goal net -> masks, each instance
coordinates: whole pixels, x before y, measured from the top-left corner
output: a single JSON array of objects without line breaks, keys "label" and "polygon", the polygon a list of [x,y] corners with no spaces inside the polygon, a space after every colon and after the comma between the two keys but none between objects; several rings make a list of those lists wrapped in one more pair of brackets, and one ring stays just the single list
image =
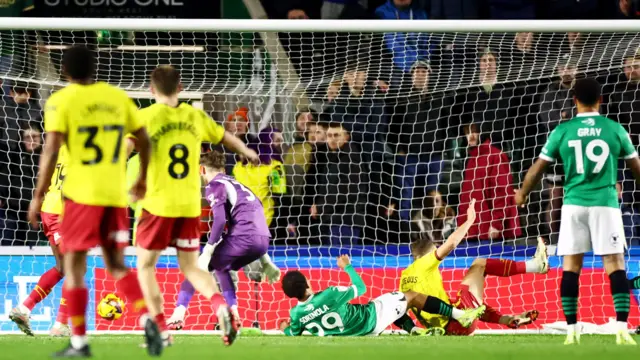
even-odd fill
[{"label": "goal net", "polygon": [[[43,104],[53,92],[65,85],[59,69],[63,52],[70,46],[81,44],[93,47],[98,59],[97,79],[124,88],[142,108],[152,103],[147,76],[157,65],[170,64],[181,70],[184,89],[180,99],[201,108],[242,139],[261,151],[264,165],[282,170],[242,178],[268,209],[273,241],[268,252],[283,272],[297,268],[310,277],[315,291],[336,284],[348,285],[348,277],[335,266],[335,256],[347,252],[369,288],[361,303],[398,288],[401,271],[411,263],[409,241],[422,236],[441,243],[463,218],[471,197],[479,201],[478,222],[465,242],[440,265],[446,289],[453,299],[468,268],[477,256],[522,261],[534,254],[537,236],[543,237],[553,252],[558,236],[563,177],[560,166],[550,170],[531,196],[526,208],[516,208],[512,195],[554,127],[575,115],[571,88],[576,77],[596,77],[603,86],[602,113],[626,126],[636,146],[640,139],[638,87],[640,83],[640,36],[629,22],[509,22],[365,21],[350,25],[342,22],[198,21],[99,19],[13,19],[0,25],[0,77],[3,95],[0,101],[0,294],[4,302],[0,315],[0,332],[17,331],[8,318],[9,311],[27,297],[41,274],[56,264],[43,233],[28,226],[25,215],[35,183],[43,128]],[[560,259],[552,255],[549,274],[485,278],[484,302],[508,315],[535,309],[541,313],[537,323],[521,331],[561,331],[563,319],[559,297]],[[276,330],[294,303],[285,297],[279,284],[259,282],[260,275],[247,269],[237,272],[238,306],[244,326]],[[607,277],[599,260],[587,254],[581,282],[579,319],[601,332],[614,314]],[[97,331],[135,331],[135,318],[127,313],[118,321],[110,322],[95,317],[95,306],[101,297],[116,290],[98,253],[91,253],[86,280],[90,290],[89,329]],[[636,193],[632,175],[622,166],[619,181],[629,259],[635,260],[640,236],[640,217],[633,198]],[[182,280],[173,251],[168,250],[158,263],[157,276],[164,295],[166,316],[171,316]],[[196,294],[185,318],[185,330],[214,331],[217,322],[207,303]],[[47,331],[54,322],[61,293],[60,284],[33,311],[31,319],[35,331]],[[502,331],[506,328],[479,322],[478,330]],[[630,323],[638,322],[637,299],[633,297]],[[229,154],[229,174],[243,166]],[[630,277],[639,272],[637,260],[627,262]],[[129,266],[136,265],[132,247],[127,258]],[[209,215],[203,215],[203,239]],[[284,144],[272,140],[281,132]]]}]

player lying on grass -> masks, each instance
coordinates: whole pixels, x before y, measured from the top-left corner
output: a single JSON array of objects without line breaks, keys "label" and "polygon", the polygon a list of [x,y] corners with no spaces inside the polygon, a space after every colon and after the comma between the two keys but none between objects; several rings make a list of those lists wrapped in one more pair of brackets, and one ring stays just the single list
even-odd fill
[{"label": "player lying on grass", "polygon": [[604,269],[609,277],[616,318],[616,343],[620,345],[637,345],[628,332],[628,318],[630,306],[629,281],[626,276],[624,251],[627,245],[625,237],[618,195],[616,188],[619,160],[623,158],[636,179],[640,181],[640,159],[628,133],[622,125],[599,114],[602,98],[600,84],[594,79],[581,79],[576,81],[573,90],[578,116],[558,125],[550,135],[538,158],[527,173],[521,189],[516,193],[515,200],[518,205],[524,205],[530,192],[540,181],[548,166],[557,160],[562,160],[565,175],[563,204],[557,253],[563,257],[563,270],[560,291],[563,311],[568,325],[565,345],[580,344],[580,329],[578,322],[579,279],[584,260],[584,254],[591,251],[602,258]]},{"label": "player lying on grass", "polygon": [[341,255],[337,261],[337,265],[349,275],[352,285],[348,287],[333,286],[314,294],[308,280],[300,271],[290,271],[283,277],[282,286],[285,296],[299,300],[298,304],[290,310],[290,321],[281,323],[281,328],[286,336],[300,336],[305,330],[314,335],[321,336],[351,336],[378,335],[405,315],[408,308],[420,308],[427,312],[447,315],[453,317],[463,326],[469,326],[484,312],[484,306],[480,306],[474,309],[460,310],[455,308],[439,299],[412,291],[387,293],[365,304],[349,304],[350,301],[366,293],[366,287],[362,279],[353,268],[347,255]]},{"label": "player lying on grass", "polygon": [[[136,240],[138,277],[151,314],[160,328],[164,346],[169,345],[171,340],[163,312],[163,297],[155,275],[155,268],[162,251],[169,246],[176,247],[179,269],[201,294],[211,301],[213,311],[219,319],[224,343],[231,346],[237,333],[234,317],[220,295],[210,274],[198,267],[198,257],[200,233],[201,197],[201,181],[198,169],[202,142],[221,143],[252,161],[258,161],[257,153],[247,148],[237,137],[227,133],[202,111],[188,104],[180,104],[178,96],[182,88],[179,72],[173,67],[165,65],[157,68],[151,73],[151,91],[156,103],[140,111],[139,115],[149,134],[153,151],[149,164],[148,190],[140,205],[142,210],[137,222]],[[162,350],[162,346],[148,350],[154,355],[159,355]],[[265,252],[269,239],[260,240]]]},{"label": "player lying on grass", "polygon": [[64,290],[71,322],[72,334],[69,346],[57,353],[53,357],[90,357],[91,353],[86,334],[86,311],[89,299],[89,293],[85,285],[86,261],[88,250],[101,245],[106,269],[115,280],[118,291],[124,295],[133,312],[140,314],[141,324],[144,328],[147,343],[152,344],[161,341],[157,325],[149,317],[141,289],[135,274],[126,267],[124,259],[124,249],[129,243],[127,212],[127,196],[125,178],[126,151],[123,140],[124,135],[131,133],[139,139],[141,165],[139,177],[131,188],[130,196],[142,200],[146,191],[146,178],[151,146],[146,131],[137,116],[137,107],[124,91],[108,84],[95,81],[96,62],[92,51],[85,47],[75,46],[65,51],[62,63],[63,72],[70,84],[52,95],[46,103],[45,116],[46,143],[40,159],[37,186],[30,204],[28,216],[31,224],[36,227],[46,191],[50,185],[61,147],[65,145],[68,151],[67,166],[62,192],[64,196],[64,216],[60,225],[60,232],[65,236],[63,248],[65,277]]},{"label": "player lying on grass", "polygon": [[[60,215],[63,207],[62,194],[62,183],[64,178],[66,162],[66,147],[62,146],[60,151],[51,183],[45,195],[41,210],[41,219],[43,231],[48,239],[56,262],[55,266],[50,269],[40,277],[36,286],[22,304],[11,310],[9,317],[18,327],[21,331],[30,336],[34,335],[30,325],[29,316],[34,307],[48,296],[56,285],[63,279],[64,273],[62,267],[62,252],[60,248],[62,244],[62,237],[59,230]],[[68,315],[64,286],[56,319],[56,321],[50,331],[50,336],[69,336]]]},{"label": "player lying on grass", "polygon": [[[201,164],[205,172],[204,176],[207,182],[205,193],[206,198],[212,209],[213,222],[208,242],[205,246],[198,260],[198,266],[207,271],[213,271],[219,282],[221,290],[226,302],[231,308],[234,319],[238,319],[236,292],[231,271],[236,271],[254,261],[259,259],[262,264],[263,271],[270,283],[279,281],[280,271],[270,260],[267,251],[271,238],[266,222],[262,204],[251,191],[231,177],[224,174],[225,168],[225,155],[217,151],[212,151],[201,156]],[[181,286],[177,306],[169,322],[170,327],[178,329],[182,328],[187,307],[196,289],[186,279]],[[226,224],[227,232],[222,234]],[[238,326],[237,320],[234,326]]]},{"label": "player lying on grass", "polygon": [[[326,290],[316,294],[311,291],[309,283],[302,273],[293,271],[286,274],[282,282],[283,290],[288,297],[297,299],[301,302],[290,311],[291,320],[284,330],[286,335],[300,335],[305,329],[315,335],[378,335],[392,323],[411,333],[415,333],[413,321],[406,315],[407,309],[420,309],[425,312],[453,318],[463,327],[471,325],[484,312],[485,306],[479,306],[475,309],[460,310],[427,292],[421,293],[410,290],[385,294],[364,305],[352,305],[347,302],[366,292],[366,287],[351,265],[348,256],[343,256],[338,259],[338,266],[348,273],[353,283],[352,287],[331,287]],[[470,206],[467,215],[467,221],[448,238],[457,245],[464,237],[476,218],[475,206]]]},{"label": "player lying on grass", "polygon": [[[431,240],[425,238],[415,241],[411,244],[412,255],[415,260],[409,267],[402,272],[400,287],[401,291],[413,291],[430,294],[446,303],[461,309],[475,308],[483,304],[484,284],[484,278],[488,275],[503,277],[513,276],[525,273],[535,273],[544,274],[548,272],[548,260],[546,247],[543,241],[539,237],[537,252],[533,258],[525,262],[518,262],[507,260],[476,258],[462,280],[456,299],[450,300],[444,288],[442,278],[438,267],[442,260],[457,247],[462,237],[457,237],[454,232],[444,244],[437,248]],[[444,328],[447,335],[470,335],[475,330],[475,326],[462,326],[455,320],[445,315],[425,313],[418,308],[411,308],[418,321],[428,328]],[[537,319],[539,313],[535,310],[528,311],[520,315],[504,315],[485,303],[486,310],[479,320],[485,322],[501,324],[513,329],[529,324]],[[473,200],[470,209],[475,205]]]}]

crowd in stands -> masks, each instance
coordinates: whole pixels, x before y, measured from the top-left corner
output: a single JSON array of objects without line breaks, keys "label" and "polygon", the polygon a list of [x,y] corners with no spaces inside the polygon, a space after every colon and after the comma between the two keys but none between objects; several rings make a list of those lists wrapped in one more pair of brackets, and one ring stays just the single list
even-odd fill
[{"label": "crowd in stands", "polygon": [[[571,95],[575,77],[594,76],[604,85],[604,102],[601,112],[625,125],[637,147],[640,143],[639,92],[640,76],[640,54],[631,51],[602,56],[603,46],[612,41],[610,35],[573,33],[535,34],[530,32],[513,34],[444,34],[410,33],[360,34],[280,34],[280,38],[296,68],[302,84],[306,84],[310,106],[289,115],[294,128],[293,141],[287,143],[283,131],[273,125],[252,132],[250,109],[240,106],[222,119],[225,130],[237,136],[260,154],[261,164],[256,167],[228,153],[226,171],[252,190],[265,206],[266,216],[277,242],[333,245],[407,243],[412,237],[425,235],[440,243],[464,218],[471,198],[477,199],[478,222],[469,232],[468,242],[525,241],[540,235],[552,243],[557,242],[563,182],[561,165],[556,165],[548,174],[526,208],[517,208],[512,195],[553,128],[576,115]],[[262,2],[271,18],[304,19],[470,19],[613,18],[636,17],[635,1],[562,0],[548,1],[516,0],[453,1],[427,0],[286,0]],[[0,108],[0,225],[2,245],[33,244],[42,238],[40,233],[29,229],[24,218],[34,183],[42,140],[42,113],[34,90],[27,85],[17,83],[4,87]],[[618,186],[628,242],[640,244],[640,203],[629,173],[621,169]],[[592,59],[611,61],[606,71],[591,71]]]}]

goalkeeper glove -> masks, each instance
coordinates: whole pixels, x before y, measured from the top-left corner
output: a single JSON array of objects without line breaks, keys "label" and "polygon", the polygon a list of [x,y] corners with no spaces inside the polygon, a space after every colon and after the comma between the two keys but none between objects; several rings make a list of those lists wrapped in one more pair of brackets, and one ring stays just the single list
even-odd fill
[{"label": "goalkeeper glove", "polygon": [[266,277],[269,284],[274,284],[280,280],[281,272],[279,268],[272,262],[268,254],[264,254],[260,259],[261,264],[263,269],[262,272]]},{"label": "goalkeeper glove", "polygon": [[201,254],[198,259],[197,264],[198,268],[199,268],[205,271],[209,271],[209,264],[215,248],[215,245],[207,244],[206,244]]}]

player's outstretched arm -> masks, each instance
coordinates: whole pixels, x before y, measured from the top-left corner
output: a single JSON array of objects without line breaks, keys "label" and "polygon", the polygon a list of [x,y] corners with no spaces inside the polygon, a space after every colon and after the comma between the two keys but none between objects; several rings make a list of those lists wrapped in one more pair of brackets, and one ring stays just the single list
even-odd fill
[{"label": "player's outstretched arm", "polygon": [[526,202],[529,194],[536,184],[540,182],[550,162],[541,158],[538,158],[535,163],[531,166],[526,175],[522,185],[521,189],[517,190],[515,196],[515,201],[518,206],[523,206]]},{"label": "player's outstretched arm", "polygon": [[636,182],[640,183],[640,158],[636,156],[628,159],[626,161],[627,166],[630,168],[636,180]]},{"label": "player's outstretched arm", "polygon": [[281,322],[280,327],[281,331],[283,331],[284,335],[287,336],[298,336],[302,335],[304,329],[300,326],[300,323],[298,319],[293,317],[293,313],[291,319],[292,320],[288,320]]},{"label": "player's outstretched arm", "polygon": [[126,152],[127,158],[129,158],[131,154],[135,149],[136,145],[135,139],[132,137],[128,135],[127,136],[125,139],[126,143]]},{"label": "player's outstretched arm", "polygon": [[348,255],[342,255],[338,258],[337,263],[338,267],[344,270],[349,276],[353,286],[355,287],[356,292],[354,298],[356,298],[366,293],[367,288],[363,280],[355,270],[351,264],[350,259]]},{"label": "player's outstretched arm", "polygon": [[136,202],[144,197],[146,190],[146,185],[147,171],[150,158],[151,146],[147,133],[144,127],[142,127],[131,133],[136,139],[136,143],[139,153],[140,165],[138,177],[136,181],[130,190],[131,197],[132,197],[131,201]]},{"label": "player's outstretched arm", "polygon": [[64,142],[65,135],[59,132],[47,132],[44,149],[40,157],[38,178],[37,183],[29,209],[28,214],[29,221],[34,228],[39,228],[38,215],[40,211],[45,194],[50,185],[51,179],[54,172],[60,149]]},{"label": "player's outstretched arm", "polygon": [[436,258],[441,260],[450,254],[459,244],[465,237],[471,226],[475,223],[476,217],[475,204],[476,200],[472,198],[467,211],[467,220],[452,233],[447,239],[445,243],[436,249]]},{"label": "player's outstretched arm", "polygon": [[259,158],[256,152],[246,146],[240,139],[235,136],[225,132],[221,141],[224,146],[230,150],[234,152],[247,158],[251,162],[255,164],[259,164]]},{"label": "player's outstretched arm", "polygon": [[204,247],[202,252],[198,260],[198,267],[208,272],[208,266],[215,249],[217,243],[221,240],[222,232],[227,221],[225,208],[226,198],[224,194],[214,199],[212,203],[210,203],[212,210],[213,223],[211,227],[210,235],[207,243]]}]

